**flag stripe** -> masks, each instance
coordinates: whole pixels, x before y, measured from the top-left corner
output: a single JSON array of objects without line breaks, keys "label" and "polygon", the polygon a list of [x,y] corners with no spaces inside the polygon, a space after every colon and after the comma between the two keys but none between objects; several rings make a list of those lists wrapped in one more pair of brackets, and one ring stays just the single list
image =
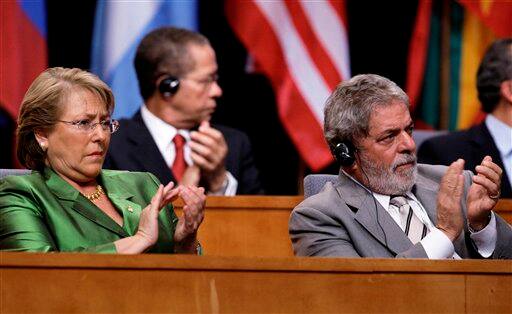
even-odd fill
[{"label": "flag stripe", "polygon": [[[331,4],[331,7],[334,11],[341,22],[344,26],[344,29],[347,30],[347,22],[345,21],[348,21],[346,9],[346,5],[345,0],[331,0],[327,1]],[[347,40],[347,44],[348,46],[348,42]]]},{"label": "flag stripe", "polygon": [[[323,124],[323,114],[322,105],[329,96],[330,91],[324,79],[306,52],[305,46],[294,27],[289,14],[284,3],[276,2],[256,1],[255,3],[261,11],[272,28],[272,30],[278,38],[278,43],[282,48],[284,55],[286,64],[295,83],[305,99],[307,103],[311,105],[311,109],[319,124]],[[302,62],[295,62],[299,60]]]},{"label": "flag stripe", "polygon": [[[47,57],[46,38],[41,35],[46,33],[44,25],[35,25],[32,20],[44,21],[44,18],[29,18],[18,2],[12,1],[0,1],[0,26],[2,30],[1,35],[0,44],[0,103],[11,116],[15,119],[18,117],[18,113],[23,97],[31,83],[47,66]],[[43,1],[35,1],[30,3],[32,16],[37,12],[44,15],[45,9]],[[44,26],[44,30],[39,28]]]},{"label": "flag stripe", "polygon": [[330,58],[319,39],[313,31],[311,22],[305,14],[306,13],[300,3],[293,1],[295,2],[285,1],[286,5],[289,11],[290,16],[299,35],[310,58],[320,73],[329,89],[329,90],[333,90],[339,81],[342,79],[336,69],[335,65]]},{"label": "flag stripe", "polygon": [[494,35],[501,38],[504,37],[512,37],[512,24],[511,20],[512,14],[512,3],[510,0],[504,1],[490,1],[458,0],[468,11],[475,15],[484,26],[492,31]]},{"label": "flag stripe", "polygon": [[[420,46],[411,45],[409,54],[407,91],[414,105],[421,93],[420,107],[415,111],[416,123],[421,118],[432,127],[439,127],[438,123],[440,98],[439,87],[439,72],[443,72],[440,62],[442,47],[444,52],[449,48],[450,67],[449,72],[449,120],[447,126],[448,130],[465,129],[482,121],[485,115],[481,110],[481,106],[477,96],[476,81],[477,70],[486,49],[492,43],[499,32],[506,32],[507,28],[512,29],[512,23],[499,23],[500,17],[506,16],[509,21],[512,11],[512,6],[498,1],[477,2],[466,0],[451,1],[449,10],[443,10],[442,2],[431,2],[427,0],[420,0],[418,12],[427,2],[432,8],[431,12],[417,15],[416,28],[420,24],[425,24],[427,17],[430,21],[430,36],[426,61],[426,69],[424,73],[418,70],[418,63],[423,61],[418,55],[425,50]],[[440,17],[450,13],[450,43],[443,42],[444,48],[440,43]],[[413,80],[424,80],[423,91],[418,85],[412,86]],[[414,32],[416,36],[417,28]]]},{"label": "flag stripe", "polygon": [[46,16],[45,7],[41,0],[40,1],[28,0],[30,1],[24,0],[18,0],[18,2],[23,11],[31,22],[35,26],[41,37],[46,38]]},{"label": "flag stripe", "polygon": [[460,81],[461,67],[460,69],[461,61],[461,51],[463,43],[462,32],[463,17],[464,16],[462,7],[453,1],[450,6],[451,15],[450,36],[450,70],[449,89],[450,93],[449,97],[448,120],[448,130],[455,130],[457,125],[457,119],[459,107],[459,101],[460,95],[458,86]]},{"label": "flag stripe", "polygon": [[332,162],[332,157],[323,137],[322,127],[313,113],[290,70],[286,61],[286,55],[279,41],[278,34],[274,33],[273,26],[255,2],[246,2],[228,1],[225,6],[228,19],[234,30],[247,48],[264,73],[268,76],[275,91],[278,105],[278,112],[284,126],[302,158],[313,171],[318,171]]},{"label": "flag stripe", "polygon": [[92,58],[91,71],[99,75],[112,89],[116,100],[115,118],[124,118],[131,117],[140,107],[143,102],[139,92],[138,83],[133,63],[136,49],[141,39],[149,32],[159,27],[172,25],[197,30],[197,1],[165,1],[135,2],[109,1],[99,1],[97,5],[92,50]]},{"label": "flag stripe", "polygon": [[416,17],[416,21],[409,47],[407,75],[406,87],[406,91],[410,99],[411,107],[411,111],[413,113],[419,101],[422,86],[424,78],[427,59],[428,46],[430,33],[430,24],[432,8],[432,2],[425,0],[419,1]]},{"label": "flag stripe", "polygon": [[298,88],[290,75],[285,68],[282,75],[286,78],[277,97],[279,103],[285,105],[279,107],[279,112],[284,126],[296,147],[300,155],[309,167],[314,171],[318,171],[330,164],[333,159],[324,139],[322,127],[315,120],[308,106]]},{"label": "flag stripe", "polygon": [[481,107],[477,96],[476,83],[476,75],[480,61],[484,54],[487,47],[494,39],[492,32],[486,27],[482,23],[473,13],[466,10],[463,25],[463,43],[461,61],[461,72],[458,92],[460,101],[458,111],[457,128],[467,128],[476,123],[481,116],[480,111]]},{"label": "flag stripe", "polygon": [[[417,111],[426,123],[430,126],[436,128],[439,126],[440,110],[440,87],[439,82],[440,78],[441,50],[441,20],[439,15],[433,14],[432,13],[430,23],[430,32],[424,81],[423,86],[422,101],[421,99],[422,106]],[[433,10],[438,11],[442,3],[438,2],[433,5]]]},{"label": "flag stripe", "polygon": [[[338,73],[338,78],[334,85],[337,85],[341,79],[339,78],[348,79],[351,77],[350,70],[350,61],[348,45],[347,31],[341,19],[330,2],[316,2],[301,0],[302,5],[315,34],[318,38],[329,57],[329,60],[333,62]],[[342,8],[339,2],[337,7]],[[329,82],[331,86],[333,82]]]},{"label": "flag stripe", "polygon": [[[105,61],[105,69],[106,73],[110,73],[114,67],[118,64],[128,50],[132,47],[137,44],[147,26],[159,10],[162,2],[133,2],[111,1],[106,1],[106,6],[105,11],[106,17],[106,25],[105,40],[103,48],[103,57]],[[136,16],[136,19],[129,19],[124,17]]]}]

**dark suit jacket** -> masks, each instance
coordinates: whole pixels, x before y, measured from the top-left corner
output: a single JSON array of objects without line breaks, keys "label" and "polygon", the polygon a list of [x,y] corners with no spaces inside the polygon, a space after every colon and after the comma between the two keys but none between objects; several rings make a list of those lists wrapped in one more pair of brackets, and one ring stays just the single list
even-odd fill
[{"label": "dark suit jacket", "polygon": [[[111,140],[109,150],[102,168],[135,171],[141,171],[153,173],[164,185],[172,181],[176,182],[172,172],[167,165],[148,129],[144,123],[139,110],[132,119],[124,119],[120,121],[120,127],[119,131],[113,134]],[[237,179],[238,183],[237,194],[262,194],[262,189],[258,176],[258,172],[254,163],[250,143],[248,137],[243,133],[239,131],[225,126],[215,125],[214,127],[219,130],[223,134],[228,146],[228,152],[225,163],[226,169]]]},{"label": "dark suit jacket", "polygon": [[[159,183],[155,177],[148,173],[132,173],[120,171],[103,170],[98,178],[110,200],[123,217],[123,226],[119,225],[52,170],[48,168],[42,173],[35,171],[28,175],[10,176],[0,180],[0,250],[23,251],[76,251],[102,253],[116,253],[114,241],[133,235],[137,232],[141,212],[150,202],[158,187]],[[157,243],[147,252],[158,253],[173,253],[174,249],[173,239],[175,227],[178,221],[172,206],[168,205],[159,212],[159,231]]]},{"label": "dark suit jacket", "polygon": [[[465,169],[475,172],[475,167],[480,164],[482,160],[486,155],[490,155],[495,163],[501,167],[504,171],[512,171],[512,169],[505,169],[500,154],[486,125],[483,123],[467,130],[455,132],[426,140],[420,147],[418,151],[418,163],[449,165],[459,158],[465,159]],[[502,177],[501,198],[512,198],[512,187],[505,172]]]},{"label": "dark suit jacket", "polygon": [[[417,258],[427,258],[426,252],[420,242],[414,245],[384,208],[374,199],[373,195],[342,173],[337,183],[327,183],[321,192],[306,199],[295,208],[290,216],[289,230],[295,254],[301,256],[328,256],[390,258],[394,257]],[[436,224],[437,218],[436,201],[440,181],[446,170],[446,166],[418,165],[418,177],[412,192],[423,206],[432,222]],[[496,214],[497,239],[496,246],[491,258],[512,258],[512,228],[508,223]],[[455,251],[463,258],[476,258],[480,257],[470,238],[465,218],[464,230],[454,243]],[[466,199],[467,191],[472,179],[470,171],[464,171],[465,189],[462,199]],[[462,201],[462,210],[466,218],[466,202]]]}]

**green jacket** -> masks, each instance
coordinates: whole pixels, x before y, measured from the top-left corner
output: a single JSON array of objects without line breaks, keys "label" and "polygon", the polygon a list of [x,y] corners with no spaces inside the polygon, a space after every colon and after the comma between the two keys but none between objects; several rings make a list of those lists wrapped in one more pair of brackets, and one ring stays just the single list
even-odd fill
[{"label": "green jacket", "polygon": [[[47,168],[43,173],[34,170],[30,175],[10,176],[0,180],[0,250],[21,251],[76,251],[106,253],[116,253],[114,241],[136,234],[141,210],[148,205],[158,188],[159,182],[154,176],[148,173],[102,170],[98,178],[110,200],[123,218],[123,227],[120,226],[51,169]],[[159,237],[157,243],[147,252],[162,253],[170,253],[174,252],[173,235],[178,220],[171,204],[166,207],[161,210],[159,217]]]}]

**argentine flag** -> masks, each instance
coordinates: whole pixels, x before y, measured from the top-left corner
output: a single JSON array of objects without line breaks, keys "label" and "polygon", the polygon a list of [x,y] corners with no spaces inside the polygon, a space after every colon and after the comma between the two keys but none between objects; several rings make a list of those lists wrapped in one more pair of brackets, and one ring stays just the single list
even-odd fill
[{"label": "argentine flag", "polygon": [[105,1],[101,0],[97,2],[92,48],[92,58],[91,71],[97,75],[112,88],[116,101],[116,106],[113,118],[129,118],[138,110],[143,102],[139,92],[138,84],[133,64],[136,48],[143,37],[154,29],[164,26],[176,26],[193,30],[198,30],[198,9],[197,0],[167,1]]}]

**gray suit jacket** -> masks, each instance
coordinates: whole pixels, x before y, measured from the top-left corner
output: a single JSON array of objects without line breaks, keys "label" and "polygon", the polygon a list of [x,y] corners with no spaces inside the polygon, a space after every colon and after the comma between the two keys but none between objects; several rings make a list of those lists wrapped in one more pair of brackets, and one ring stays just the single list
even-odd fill
[{"label": "gray suit jacket", "polygon": [[[421,243],[413,245],[405,234],[383,207],[373,197],[370,193],[341,172],[337,184],[327,183],[321,192],[306,199],[295,208],[290,216],[289,231],[295,254],[299,256],[318,256],[373,257],[378,258],[387,257],[428,258]],[[431,221],[436,225],[436,200],[440,181],[447,168],[446,166],[437,166],[418,164],[418,179],[413,189],[413,193],[425,208]],[[500,217],[496,215],[498,237],[495,250],[491,258],[512,258],[512,227]],[[456,253],[463,258],[481,258],[469,236],[467,223],[464,224],[464,231],[454,243]],[[472,175],[468,170],[464,172],[465,186],[462,204],[464,220],[466,222],[466,198]]]}]

